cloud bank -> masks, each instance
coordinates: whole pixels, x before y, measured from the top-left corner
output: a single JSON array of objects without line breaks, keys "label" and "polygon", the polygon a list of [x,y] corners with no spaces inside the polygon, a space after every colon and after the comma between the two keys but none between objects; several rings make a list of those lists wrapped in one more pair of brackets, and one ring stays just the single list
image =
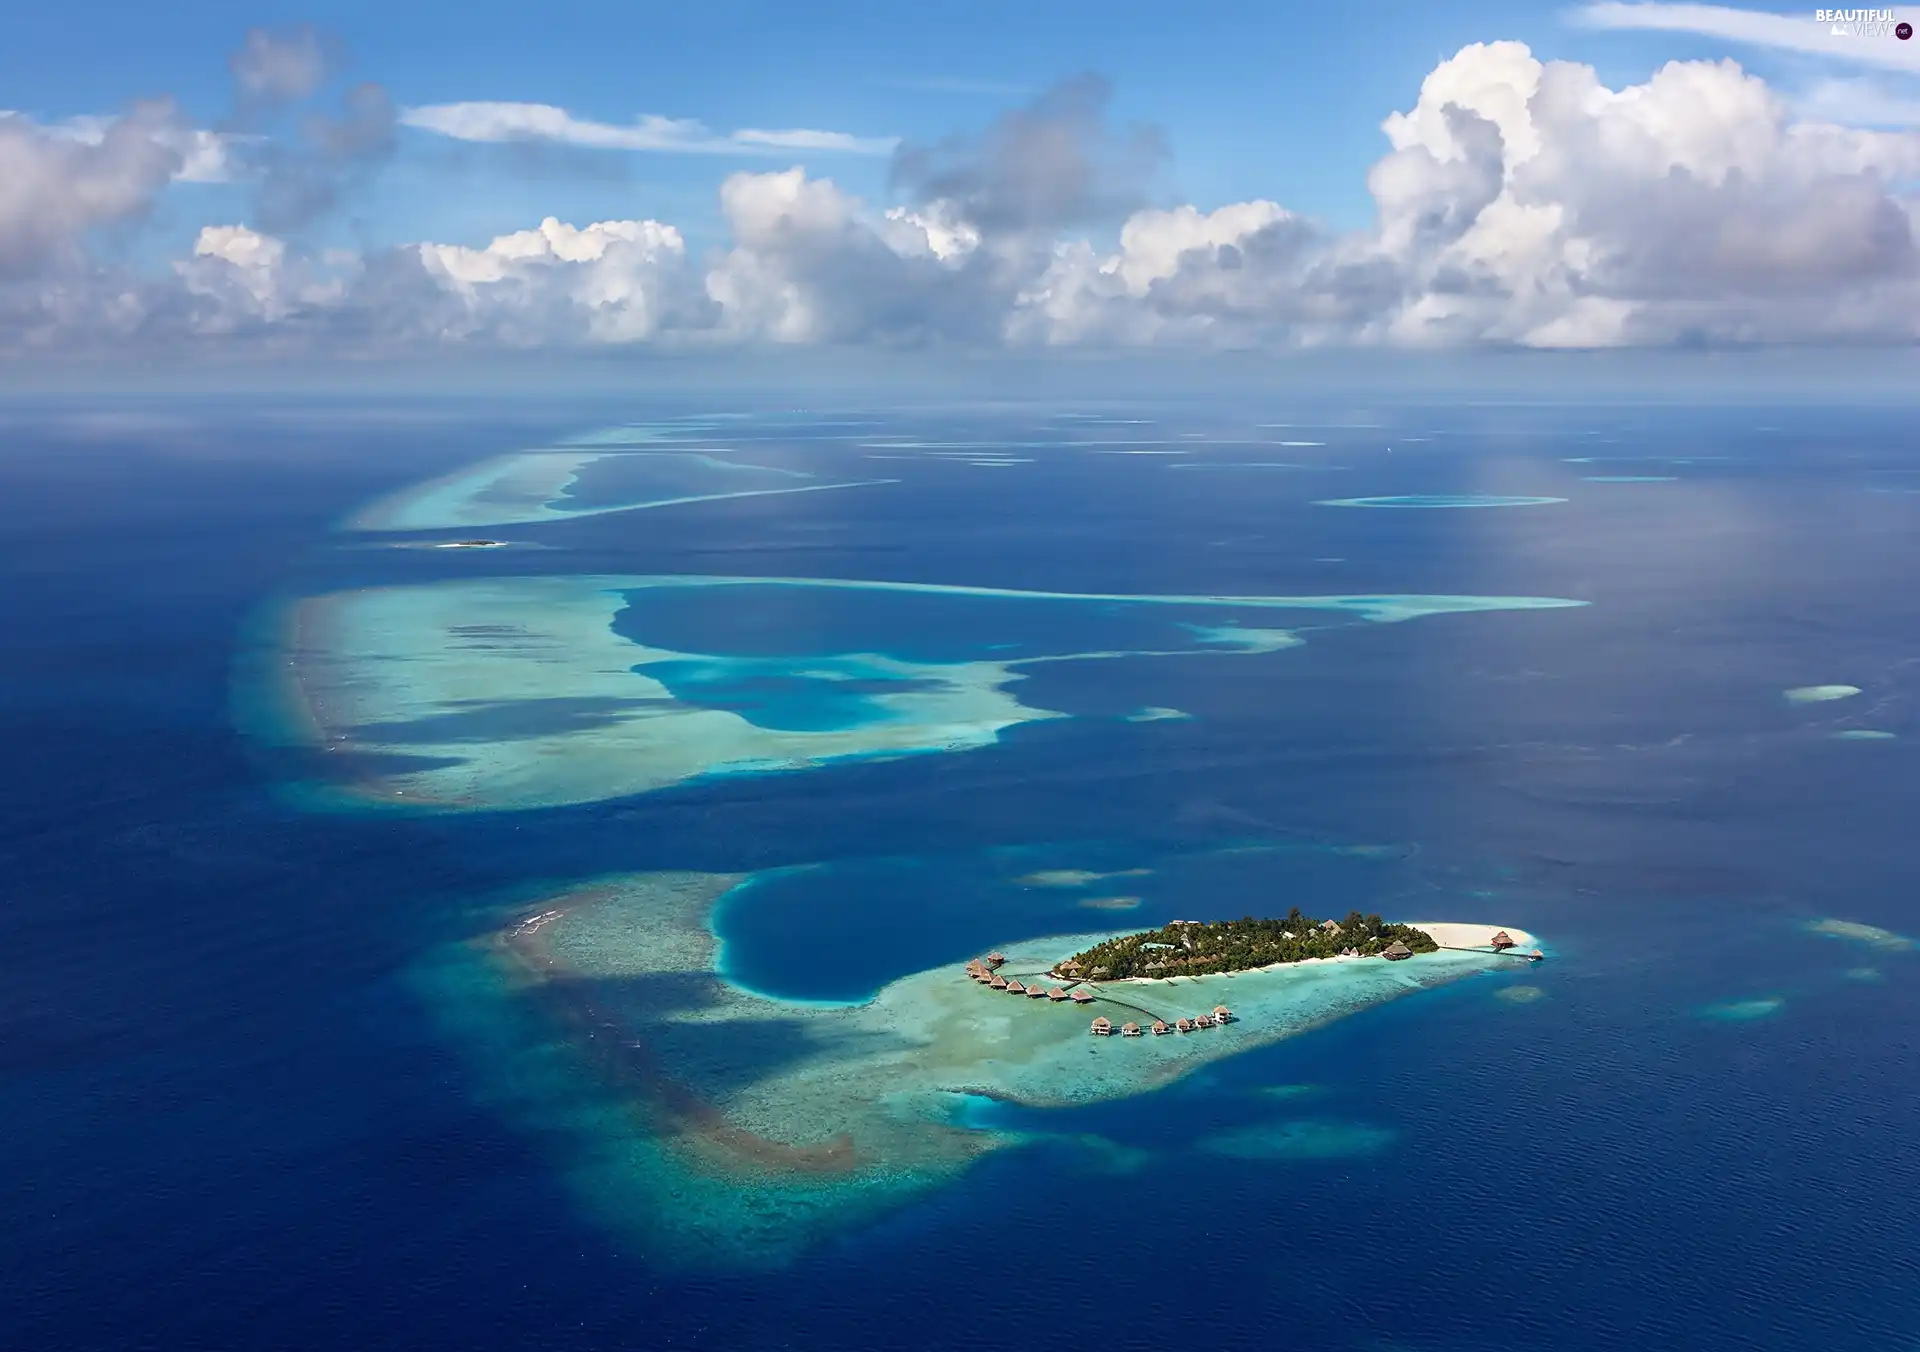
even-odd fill
[{"label": "cloud bank", "polygon": [[[117,276],[88,263],[82,244],[89,228],[140,213],[182,165],[176,130],[163,109],[129,114],[92,146],[0,120],[0,268],[10,269],[0,305],[0,338],[11,350],[195,342],[259,352],[376,354],[424,349],[853,344],[1122,349],[1162,345],[1270,349],[1337,346],[1585,348],[1825,342],[1911,343],[1920,333],[1920,280],[1910,185],[1920,174],[1920,134],[1853,130],[1808,119],[1734,62],[1671,62],[1642,84],[1609,90],[1587,65],[1540,61],[1522,44],[1469,45],[1428,74],[1413,105],[1383,122],[1389,149],[1366,175],[1377,217],[1367,230],[1333,232],[1273,201],[1154,205],[1149,191],[1165,151],[1154,132],[1110,126],[1102,82],[1072,80],[973,136],[895,151],[892,204],[869,204],[801,168],[732,174],[719,189],[727,243],[696,255],[675,225],[653,220],[547,221],[481,245],[425,242],[353,256],[312,256],[266,223],[210,225],[165,278]],[[538,126],[549,139],[680,140],[708,134],[683,123],[606,128],[539,105],[460,104],[427,111],[471,139],[505,139]],[[395,118],[383,96],[309,136],[309,160],[333,172],[386,144]],[[262,63],[263,92],[309,88],[305,66]]]}]

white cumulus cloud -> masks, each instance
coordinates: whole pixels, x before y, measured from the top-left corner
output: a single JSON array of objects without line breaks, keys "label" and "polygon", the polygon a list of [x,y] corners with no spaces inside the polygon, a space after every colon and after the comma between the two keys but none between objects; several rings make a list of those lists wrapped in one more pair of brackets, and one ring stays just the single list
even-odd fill
[{"label": "white cumulus cloud", "polygon": [[[1642,82],[1612,89],[1588,65],[1542,61],[1517,42],[1469,45],[1431,71],[1410,105],[1384,119],[1385,151],[1366,174],[1376,217],[1366,229],[1332,232],[1287,207],[1283,195],[1221,205],[1149,204],[1157,139],[1107,128],[1104,85],[1076,80],[981,134],[902,154],[893,202],[868,202],[800,168],[729,175],[719,192],[727,240],[697,257],[674,225],[644,218],[573,225],[556,219],[482,243],[424,241],[346,259],[310,257],[256,223],[209,227],[166,281],[137,281],[65,265],[87,226],[136,213],[183,163],[175,122],[153,111],[113,122],[94,144],[0,121],[0,264],[42,269],[34,286],[0,287],[0,343],[17,348],[73,336],[103,342],[245,339],[248,350],[379,352],[428,345],[551,346],[777,344],[923,344],[1032,347],[1401,345],[1557,348],[1819,342],[1911,343],[1920,338],[1920,263],[1911,184],[1920,179],[1920,132],[1859,130],[1816,119],[1731,61],[1668,63]],[[524,105],[467,105],[466,134],[504,137],[528,126]],[[643,134],[672,142],[699,134],[676,123]],[[496,124],[471,109],[520,109]],[[543,125],[574,135],[557,108]]]}]

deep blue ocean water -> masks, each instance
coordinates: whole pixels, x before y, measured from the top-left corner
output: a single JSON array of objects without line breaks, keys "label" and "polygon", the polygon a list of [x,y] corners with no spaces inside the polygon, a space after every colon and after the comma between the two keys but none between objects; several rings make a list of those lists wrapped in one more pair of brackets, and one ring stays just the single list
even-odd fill
[{"label": "deep blue ocean water", "polygon": [[[1805,921],[1832,916],[1920,936],[1911,827],[1920,779],[1920,493],[1908,415],[1820,409],[1522,408],[1121,410],[1179,434],[1323,440],[1324,472],[1169,473],[1166,458],[1023,449],[1017,468],[871,461],[818,428],[862,411],[792,415],[775,463],[909,477],[907,486],[714,503],[492,532],[547,548],[460,556],[375,548],[332,527],[370,498],[481,458],[609,423],[708,409],[177,404],[9,408],[0,453],[0,863],[1,1342],[32,1348],[948,1348],[1009,1339],[1115,1349],[1911,1349],[1920,1345],[1919,957],[1807,934]],[[1034,1118],[1138,1148],[1145,1167],[1115,1174],[1065,1140],[993,1158],[955,1185],[776,1274],[684,1277],[589,1219],[562,1185],[554,1146],[501,1119],[409,980],[423,954],[485,926],[500,898],[607,871],[830,866],[777,876],[733,901],[719,921],[741,978],[789,994],[833,999],[1006,936],[1004,875],[1089,860],[1190,862],[1097,890],[1140,895],[1143,923],[1201,897],[1266,887],[1311,911],[1498,918],[1551,939],[1532,1003],[1499,999],[1500,980],[1464,981],[1221,1064],[1158,1095]],[[496,572],[841,576],[1069,591],[1284,594],[1420,592],[1578,597],[1588,608],[1351,625],[1286,614],[1308,645],[1266,656],[1193,656],[1031,670],[1021,700],[1083,716],[1014,728],[995,749],[721,782],[580,808],[433,818],[312,812],[276,789],[285,768],[235,730],[231,683],[242,645],[277,604],[324,590]],[[1376,1143],[1364,1153],[1248,1162],[1187,1148],[1197,1136],[1270,1118],[1277,1107]],[[1053,410],[884,414],[872,439],[1027,441]],[[1346,511],[1312,507],[1326,497],[1465,493],[1569,498],[1513,510]],[[1857,684],[1854,700],[1794,707],[1785,688]],[[777,622],[825,635],[850,612],[785,609]],[[1777,999],[1764,1018],[1715,1018],[1712,1007]],[[1060,927],[1117,923],[1058,898]],[[1192,721],[1120,722],[1153,705],[1193,712]],[[1895,741],[1835,741],[1847,727],[1898,732]]]}]

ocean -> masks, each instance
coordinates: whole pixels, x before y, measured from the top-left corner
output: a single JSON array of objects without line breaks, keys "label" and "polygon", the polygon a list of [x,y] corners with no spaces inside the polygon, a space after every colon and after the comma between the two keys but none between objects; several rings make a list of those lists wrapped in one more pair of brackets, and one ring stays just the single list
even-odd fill
[{"label": "ocean", "polygon": [[[998,1341],[1121,1349],[1903,1349],[1920,1347],[1920,1012],[1910,823],[1920,779],[1920,467],[1904,412],[1797,407],[1164,405],[802,409],[708,397],[695,403],[20,402],[5,410],[0,466],[0,719],[11,772],[0,781],[0,1122],[0,1295],[9,1345],[36,1348],[960,1348]],[[1054,1108],[984,1097],[964,1121],[1014,1144],[840,1215],[830,1182],[765,1222],[805,1241],[733,1264],[711,1179],[639,1177],[634,1089],[478,958],[490,936],[580,886],[673,872],[745,878],[704,921],[728,983],[832,1017],[901,978],[1036,936],[1301,909],[1524,926],[1549,956],[1421,991],[1205,1064],[1149,1092]],[[702,1072],[728,1092],[821,1052],[812,1024],[743,1023]],[[588,631],[661,687],[670,717],[635,732],[623,663],[583,670]],[[541,459],[473,476],[496,456],[618,450],[568,486]],[[688,979],[607,987],[608,1008],[705,1000]],[[561,637],[526,658],[496,631],[539,622]],[[754,1177],[719,1184],[751,1213]],[[418,548],[484,536],[497,549]]]}]

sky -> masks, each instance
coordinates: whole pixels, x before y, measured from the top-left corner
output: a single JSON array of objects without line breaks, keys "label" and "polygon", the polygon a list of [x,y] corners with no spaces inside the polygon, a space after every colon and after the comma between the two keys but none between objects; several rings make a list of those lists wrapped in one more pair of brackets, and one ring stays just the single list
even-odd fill
[{"label": "sky", "polygon": [[324,10],[220,0],[173,7],[71,1],[10,14],[0,70],[0,363],[108,371],[131,365],[498,358],[503,354],[698,353],[713,361],[783,350],[1046,353],[1709,349],[1772,345],[1907,349],[1920,331],[1914,188],[1920,181],[1920,49],[1867,9],[1837,26],[1808,8],[1776,11],[1662,3],[1127,6],[1044,0],[942,7],[854,4],[335,3]]}]

